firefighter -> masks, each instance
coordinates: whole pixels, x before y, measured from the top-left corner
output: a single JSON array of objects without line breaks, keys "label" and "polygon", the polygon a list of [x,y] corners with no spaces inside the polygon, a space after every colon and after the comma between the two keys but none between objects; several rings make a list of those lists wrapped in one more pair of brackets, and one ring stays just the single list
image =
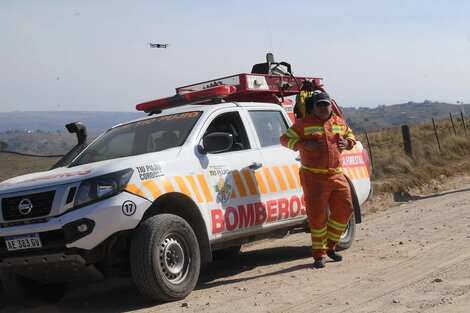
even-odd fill
[{"label": "firefighter", "polygon": [[[308,221],[311,233],[312,245],[311,251],[314,259],[314,268],[325,268],[325,257],[327,256],[336,262],[342,260],[342,256],[335,251],[335,247],[347,225],[353,211],[351,192],[347,181],[342,172],[342,163],[341,152],[352,148],[355,144],[355,137],[343,119],[333,113],[331,100],[326,93],[318,92],[306,99],[306,105],[312,105],[313,109],[311,114],[297,120],[280,138],[281,144],[290,149],[300,152],[301,161],[300,176],[306,202]],[[328,206],[331,213],[328,217]]]}]

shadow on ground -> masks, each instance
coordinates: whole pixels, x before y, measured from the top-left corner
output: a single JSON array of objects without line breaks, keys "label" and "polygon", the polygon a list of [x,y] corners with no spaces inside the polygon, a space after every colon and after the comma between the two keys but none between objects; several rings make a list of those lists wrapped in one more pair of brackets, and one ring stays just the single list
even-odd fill
[{"label": "shadow on ground", "polygon": [[[2,302],[0,306],[1,312],[15,313],[22,312],[123,312],[149,308],[162,305],[151,301],[140,295],[131,278],[121,278],[83,286],[72,286],[60,303],[54,304],[37,303],[34,308],[27,309],[7,304],[2,291],[0,295]],[[284,263],[299,259],[310,258],[309,246],[292,247],[288,246],[243,252],[230,258],[215,261],[202,267],[199,281],[196,290],[207,289],[253,279],[297,271],[311,265],[310,264],[288,267],[278,271],[264,274],[256,274],[247,277],[224,280],[224,278],[234,276],[261,266],[266,266]]]},{"label": "shadow on ground", "polygon": [[307,258],[311,258],[309,250],[311,246],[295,247],[287,246],[285,247],[278,247],[252,251],[241,253],[231,258],[212,262],[204,267],[201,272],[199,283],[196,289],[204,289],[222,285],[264,277],[295,271],[301,269],[297,267],[286,268],[276,272],[234,279],[219,281],[215,281],[221,278],[236,275],[246,272],[260,266],[273,265],[288,262],[299,259]]}]

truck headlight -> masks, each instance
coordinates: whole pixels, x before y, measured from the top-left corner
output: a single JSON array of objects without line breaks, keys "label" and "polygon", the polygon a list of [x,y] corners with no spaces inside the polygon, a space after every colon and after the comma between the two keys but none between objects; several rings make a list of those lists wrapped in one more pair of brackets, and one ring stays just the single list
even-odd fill
[{"label": "truck headlight", "polygon": [[100,176],[85,180],[80,184],[74,203],[74,207],[82,206],[91,202],[95,202],[104,198],[110,197],[122,191],[129,181],[133,173],[133,169],[129,168],[127,169]]}]

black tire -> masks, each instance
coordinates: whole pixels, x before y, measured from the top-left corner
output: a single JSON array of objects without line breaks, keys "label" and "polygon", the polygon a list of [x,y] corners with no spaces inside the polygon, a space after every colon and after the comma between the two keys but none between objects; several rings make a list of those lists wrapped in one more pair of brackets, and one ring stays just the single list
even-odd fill
[{"label": "black tire", "polygon": [[229,258],[235,256],[239,254],[241,249],[241,245],[236,245],[238,246],[234,246],[218,250],[212,252],[213,261],[214,260],[220,260]]},{"label": "black tire", "polygon": [[7,269],[2,269],[0,272],[1,279],[8,302],[23,306],[33,306],[42,304],[42,302],[51,303],[55,303],[60,301],[66,293],[68,285],[68,282],[46,284],[40,283],[14,273]]},{"label": "black tire", "polygon": [[200,252],[197,239],[191,227],[184,219],[172,214],[160,214],[152,217],[143,222],[137,229],[132,240],[130,254],[131,271],[138,290],[145,296],[154,300],[167,302],[180,300],[184,298],[195,288],[200,272]]},{"label": "black tire", "polygon": [[355,235],[356,228],[355,217],[354,213],[353,213],[339,241],[336,246],[336,250],[339,251],[345,250],[351,247],[353,243]]}]

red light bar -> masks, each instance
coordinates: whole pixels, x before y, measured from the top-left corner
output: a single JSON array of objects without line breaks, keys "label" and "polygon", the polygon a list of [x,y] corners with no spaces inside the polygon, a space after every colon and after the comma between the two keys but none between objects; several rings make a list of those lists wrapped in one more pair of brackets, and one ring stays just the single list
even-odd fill
[{"label": "red light bar", "polygon": [[238,90],[235,86],[226,86],[224,85],[187,93],[183,94],[178,94],[174,96],[168,98],[164,98],[143,103],[136,105],[136,110],[148,112],[157,109],[182,105],[192,103],[199,103],[215,99],[220,99],[228,96]]},{"label": "red light bar", "polygon": [[204,89],[199,91],[191,92],[187,93],[183,95],[188,101],[193,101],[201,99],[205,99],[210,98],[210,99],[224,97],[236,92],[237,88],[234,86],[228,85],[226,86],[220,86]]}]

